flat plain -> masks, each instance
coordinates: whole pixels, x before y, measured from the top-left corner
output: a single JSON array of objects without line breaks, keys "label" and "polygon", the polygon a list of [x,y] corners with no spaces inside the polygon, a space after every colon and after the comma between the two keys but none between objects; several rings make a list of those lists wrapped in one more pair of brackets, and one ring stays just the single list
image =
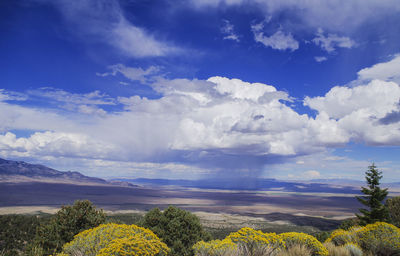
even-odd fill
[{"label": "flat plain", "polygon": [[160,187],[142,186],[129,187],[105,185],[80,185],[60,183],[21,182],[17,183],[0,183],[0,214],[54,213],[63,205],[72,204],[75,200],[87,199],[93,202],[96,206],[104,209],[110,214],[122,214],[137,213],[141,214],[155,207],[163,208],[172,205],[194,212],[200,217],[204,225],[210,228],[230,228],[235,229],[244,226],[250,226],[262,229],[271,229],[278,227],[291,230],[295,227],[309,228],[310,232],[314,230],[329,230],[338,226],[341,220],[353,216],[360,206],[353,194],[317,193],[298,193],[278,191],[258,191],[203,189],[197,189],[173,186],[164,186]]}]

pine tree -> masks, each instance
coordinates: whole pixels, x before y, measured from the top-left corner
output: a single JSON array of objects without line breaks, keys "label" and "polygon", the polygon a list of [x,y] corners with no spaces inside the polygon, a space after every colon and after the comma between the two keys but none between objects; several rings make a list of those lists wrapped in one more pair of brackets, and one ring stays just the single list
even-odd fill
[{"label": "pine tree", "polygon": [[382,172],[378,171],[373,163],[371,166],[369,166],[365,176],[368,186],[369,187],[362,187],[361,191],[365,196],[356,197],[361,203],[370,209],[359,209],[362,214],[355,214],[359,219],[361,224],[364,225],[374,223],[378,221],[387,221],[388,217],[388,213],[386,208],[383,202],[388,194],[387,189],[381,189],[379,185],[380,185],[380,180],[382,177]]}]

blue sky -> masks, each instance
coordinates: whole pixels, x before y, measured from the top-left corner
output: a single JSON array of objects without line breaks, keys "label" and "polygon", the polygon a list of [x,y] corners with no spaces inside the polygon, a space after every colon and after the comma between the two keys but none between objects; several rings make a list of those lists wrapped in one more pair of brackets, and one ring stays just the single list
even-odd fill
[{"label": "blue sky", "polygon": [[341,178],[362,179],[367,166],[374,162],[384,173],[384,181],[400,181],[400,85],[400,3],[395,0],[378,1],[368,0],[343,1],[257,0],[178,0],[73,1],[65,0],[5,0],[0,3],[0,157],[44,164],[62,170],[76,170],[88,175],[104,177],[197,178],[247,178],[269,177],[283,179]]}]

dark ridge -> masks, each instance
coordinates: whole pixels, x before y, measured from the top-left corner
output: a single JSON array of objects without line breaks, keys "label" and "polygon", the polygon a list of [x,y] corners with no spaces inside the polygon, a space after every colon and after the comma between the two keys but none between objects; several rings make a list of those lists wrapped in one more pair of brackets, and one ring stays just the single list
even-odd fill
[{"label": "dark ridge", "polygon": [[126,182],[116,181],[112,181],[110,182],[100,178],[86,176],[78,172],[74,171],[70,171],[64,172],[60,171],[38,164],[33,164],[27,163],[23,161],[16,161],[1,159],[0,157],[0,180],[6,181],[14,177],[25,177],[35,179],[48,179],[56,181],[83,182],[95,183],[100,184],[118,185],[127,186],[134,186]]}]

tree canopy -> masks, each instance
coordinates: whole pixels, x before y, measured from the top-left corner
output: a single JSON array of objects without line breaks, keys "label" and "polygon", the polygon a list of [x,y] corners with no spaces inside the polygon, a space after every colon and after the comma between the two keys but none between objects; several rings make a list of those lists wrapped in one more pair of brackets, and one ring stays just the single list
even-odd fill
[{"label": "tree canopy", "polygon": [[206,240],[210,239],[210,235],[204,231],[197,216],[189,212],[170,205],[169,207],[162,212],[157,208],[153,209],[146,214],[141,225],[150,229],[167,244],[171,251],[169,255],[175,255],[180,256],[193,255],[194,253],[192,248],[195,243],[201,240]]},{"label": "tree canopy", "polygon": [[53,216],[48,224],[40,226],[37,231],[32,248],[36,248],[38,247],[43,249],[45,255],[53,254],[55,252],[59,252],[64,244],[71,241],[75,235],[83,231],[97,226],[105,222],[106,216],[102,209],[98,210],[90,201],[86,200],[79,201],[78,199],[72,206],[64,206]]},{"label": "tree canopy", "polygon": [[356,214],[360,221],[361,225],[371,224],[380,221],[388,221],[388,214],[387,209],[384,205],[384,201],[387,197],[388,193],[387,189],[380,189],[380,181],[382,177],[382,173],[376,168],[375,164],[372,164],[365,173],[366,182],[368,186],[366,187],[362,187],[361,192],[365,195],[357,197],[358,201],[367,207],[368,209],[363,208],[358,210],[362,213],[360,214]]}]

